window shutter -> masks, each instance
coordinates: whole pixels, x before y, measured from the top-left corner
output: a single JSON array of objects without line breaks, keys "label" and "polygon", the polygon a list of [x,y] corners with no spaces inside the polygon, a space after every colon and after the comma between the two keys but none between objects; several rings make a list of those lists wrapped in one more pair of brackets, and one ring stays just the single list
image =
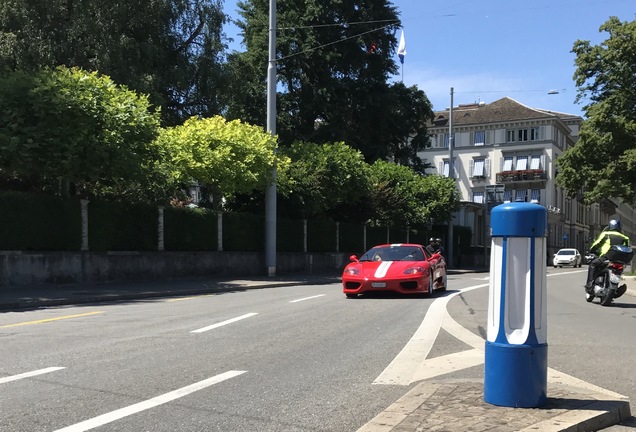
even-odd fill
[{"label": "window shutter", "polygon": [[471,159],[469,162],[469,177],[473,178],[474,168],[474,160]]},{"label": "window shutter", "polygon": [[490,178],[490,160],[491,159],[487,158],[485,160],[485,174],[486,178]]}]

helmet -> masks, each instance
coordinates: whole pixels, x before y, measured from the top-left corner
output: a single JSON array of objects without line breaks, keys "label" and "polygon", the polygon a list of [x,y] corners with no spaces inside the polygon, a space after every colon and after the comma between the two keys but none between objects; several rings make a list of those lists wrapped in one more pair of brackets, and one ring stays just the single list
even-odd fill
[{"label": "helmet", "polygon": [[442,242],[441,238],[437,238],[434,240],[438,243],[441,243]]},{"label": "helmet", "polygon": [[608,226],[608,230],[615,231],[620,231],[621,229],[621,225],[620,221],[616,219],[613,219],[609,221]]},{"label": "helmet", "polygon": [[437,240],[435,238],[431,237],[429,240],[429,242],[434,242]]}]

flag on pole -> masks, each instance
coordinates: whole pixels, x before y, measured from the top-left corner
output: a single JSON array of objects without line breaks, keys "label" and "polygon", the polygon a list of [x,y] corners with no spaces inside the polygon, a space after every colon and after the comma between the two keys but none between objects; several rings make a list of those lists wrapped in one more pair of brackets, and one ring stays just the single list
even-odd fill
[{"label": "flag on pole", "polygon": [[398,48],[397,53],[401,63],[404,64],[404,58],[406,54],[406,47],[404,35],[404,31],[402,29],[402,31]]}]

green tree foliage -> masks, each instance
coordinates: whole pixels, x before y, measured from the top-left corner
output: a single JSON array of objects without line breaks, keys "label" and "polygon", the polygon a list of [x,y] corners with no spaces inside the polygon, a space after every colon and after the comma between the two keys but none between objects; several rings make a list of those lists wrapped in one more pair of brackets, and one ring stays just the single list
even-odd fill
[{"label": "green tree foliage", "polygon": [[[424,93],[414,88],[408,88],[401,84],[389,84],[388,79],[398,71],[395,59],[397,42],[396,33],[400,25],[396,9],[386,0],[357,1],[279,0],[277,4],[277,46],[278,106],[277,129],[282,145],[286,146],[297,140],[320,143],[343,141],[362,152],[368,162],[390,158],[405,164],[420,164],[415,152],[427,143],[425,120],[432,116],[432,108]],[[229,115],[262,125],[265,121],[266,75],[268,56],[268,0],[252,0],[238,2],[243,20],[238,23],[247,51],[229,56],[229,65],[233,78],[231,94],[237,96],[229,102]]]},{"label": "green tree foliage", "polygon": [[[26,185],[26,189],[52,189],[60,184],[73,187],[77,194],[83,196],[102,196],[130,194],[129,199],[136,201],[155,197],[166,184],[151,168],[161,155],[153,143],[159,130],[159,113],[151,110],[147,98],[115,84],[110,78],[79,70],[60,67],[54,70],[45,69],[33,74],[6,71],[0,75],[0,99],[2,103],[0,115],[0,176],[6,181],[11,179]],[[65,186],[63,192],[69,192]]]},{"label": "green tree foliage", "polygon": [[636,196],[636,21],[623,22],[612,16],[599,30],[609,33],[609,38],[599,45],[592,46],[589,41],[577,41],[572,50],[576,55],[576,71],[574,77],[578,88],[577,101],[590,100],[584,107],[587,118],[582,125],[577,144],[564,152],[558,161],[560,171],[556,181],[567,189],[570,197],[583,190],[586,202],[598,202],[604,198],[615,197],[634,203]]},{"label": "green tree foliage", "polygon": [[369,167],[360,152],[340,142],[318,145],[311,143],[297,142],[282,151],[292,160],[289,169],[284,175],[279,176],[281,195],[278,200],[280,213],[286,217],[295,218],[313,218],[326,216],[334,220],[362,223],[366,222],[373,213],[370,200]]},{"label": "green tree foliage", "polygon": [[228,18],[222,13],[222,0],[9,0],[0,2],[0,67],[33,71],[45,66],[53,67],[61,65],[80,67],[85,70],[96,71],[109,76],[116,82],[149,96],[152,104],[162,107],[162,114],[167,124],[178,124],[193,114],[211,115],[220,113],[219,92],[224,86],[223,60],[225,47],[222,26]]},{"label": "green tree foliage", "polygon": [[445,221],[449,219],[452,212],[459,208],[460,196],[453,179],[435,175],[424,176],[416,173],[410,168],[378,160],[371,167],[371,175],[373,186],[373,205],[375,213],[373,222],[380,225],[397,227],[411,225],[411,226]]},{"label": "green tree foliage", "polygon": [[276,155],[276,138],[265,132],[259,127],[246,124],[237,120],[229,122],[219,116],[208,118],[191,117],[182,125],[163,129],[158,140],[158,146],[166,152],[166,163],[158,169],[162,172],[170,172],[174,181],[186,186],[196,182],[202,186],[212,198],[212,205],[220,209],[221,199],[232,200],[234,195],[248,193],[254,190],[264,190],[272,179],[271,174],[275,165],[283,174],[287,166],[287,159]]}]

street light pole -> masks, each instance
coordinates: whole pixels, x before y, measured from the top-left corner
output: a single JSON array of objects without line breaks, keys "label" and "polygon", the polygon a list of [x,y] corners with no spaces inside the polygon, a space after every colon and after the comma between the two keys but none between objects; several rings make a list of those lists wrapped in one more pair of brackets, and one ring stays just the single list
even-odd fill
[{"label": "street light pole", "polygon": [[[276,135],[276,24],[276,0],[270,0],[269,5],[269,47],[267,77],[267,130],[272,136]],[[271,182],[266,189],[265,202],[265,263],[267,268],[268,276],[276,276],[276,202],[277,198],[276,191],[276,181],[277,171],[275,165],[272,170],[272,175]]]},{"label": "street light pole", "polygon": [[[450,102],[449,125],[449,138],[448,142],[449,150],[449,178],[454,178],[453,149],[453,100],[454,90],[452,86],[450,89]],[[448,244],[447,249],[448,251],[446,259],[449,267],[453,265],[453,217],[451,212],[448,224]]]}]

